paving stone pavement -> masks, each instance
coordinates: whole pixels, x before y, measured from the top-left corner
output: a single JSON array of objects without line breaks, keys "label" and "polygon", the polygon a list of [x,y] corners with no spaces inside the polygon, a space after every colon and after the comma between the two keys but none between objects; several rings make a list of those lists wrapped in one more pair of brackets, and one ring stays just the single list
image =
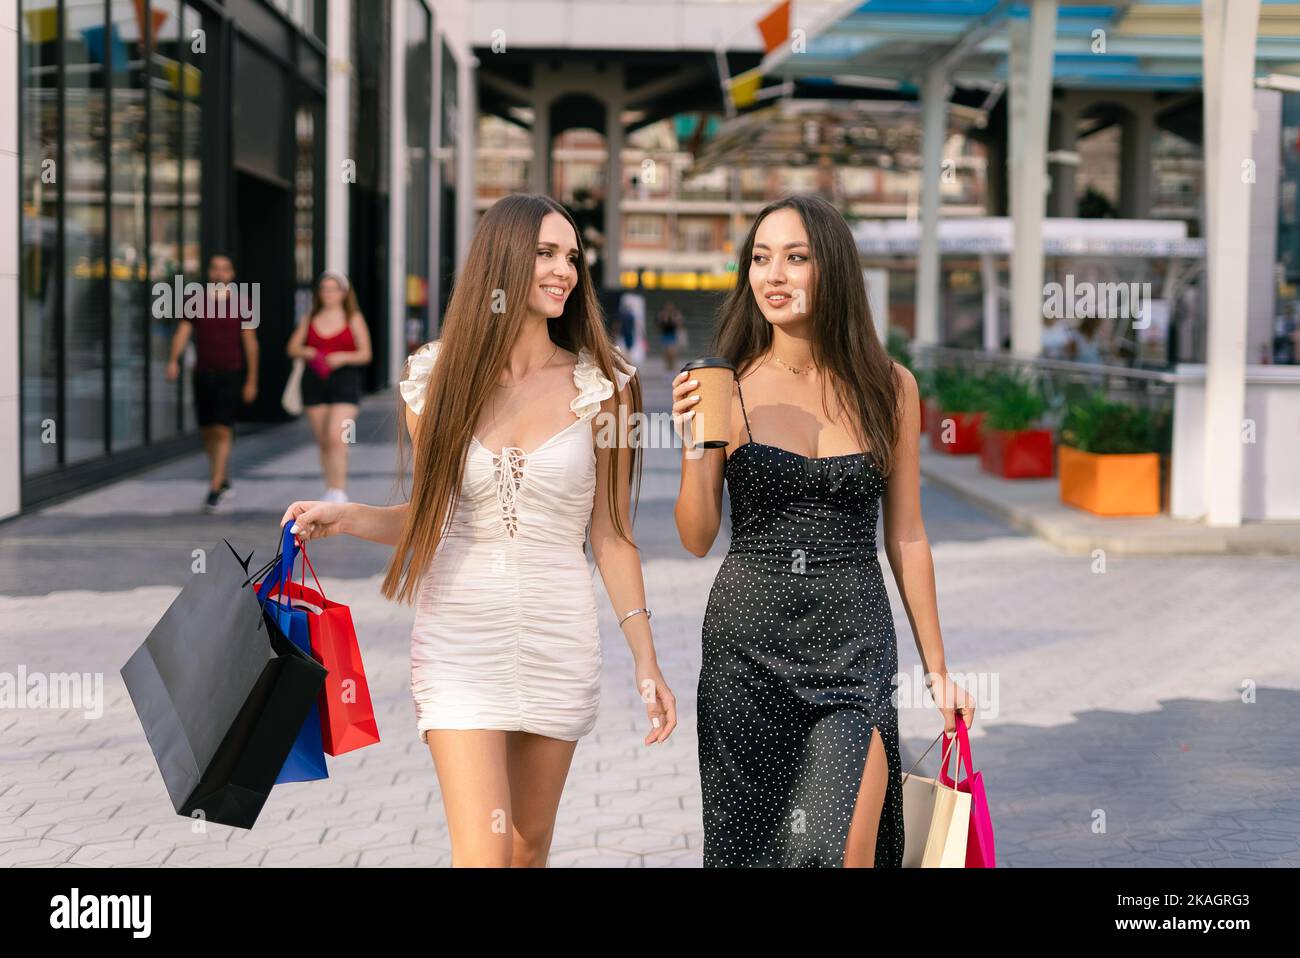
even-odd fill
[{"label": "paving stone pavement", "polygon": [[[976,673],[982,708],[971,737],[977,766],[984,771],[1002,866],[1294,866],[1300,863],[1300,753],[1294,731],[1300,716],[1300,600],[1294,559],[1275,557],[1109,558],[1067,556],[928,484],[923,487],[924,514],[935,560],[941,619],[951,669]],[[237,496],[223,516],[199,515],[206,463],[197,454],[0,525],[0,674],[70,672],[103,674],[103,714],[0,707],[0,866],[440,866],[449,864],[448,839],[432,762],[416,735],[409,689],[408,646],[413,610],[381,600],[377,590],[390,549],[348,538],[315,543],[311,554],[328,594],[352,607],[376,704],[383,742],[330,761],[329,780],[276,786],[253,830],[196,826],[174,813],[118,672],[187,580],[191,551],[226,538],[269,558],[284,505],[321,492],[316,454],[304,421],[238,439],[233,466]],[[577,750],[557,822],[551,866],[700,866],[702,830],[694,722],[700,626],[708,590],[726,547],[726,529],[708,558],[696,559],[679,546],[672,520],[678,453],[652,449],[647,457],[637,526],[660,660],[679,702],[681,723],[669,743],[644,747],[644,709],[631,683],[630,658],[596,576],[605,659],[600,722]],[[350,492],[360,502],[396,502],[394,394],[367,399],[359,419]],[[899,712],[906,767],[939,731],[937,712],[905,702]],[[882,552],[899,637],[900,671],[919,682],[919,662],[904,611]],[[668,377],[647,367],[646,394],[653,408],[667,408]],[[937,749],[918,770],[934,775]]]}]

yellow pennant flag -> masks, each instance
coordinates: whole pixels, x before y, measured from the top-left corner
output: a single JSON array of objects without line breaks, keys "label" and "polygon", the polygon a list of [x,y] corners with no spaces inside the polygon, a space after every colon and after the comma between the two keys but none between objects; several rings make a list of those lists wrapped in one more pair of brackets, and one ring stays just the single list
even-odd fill
[{"label": "yellow pennant flag", "polygon": [[729,80],[729,88],[734,105],[738,108],[747,107],[753,103],[762,81],[762,74],[760,68],[754,68],[735,76]]},{"label": "yellow pennant flag", "polygon": [[28,10],[23,13],[27,24],[27,30],[24,38],[27,43],[40,44],[57,39],[59,35],[59,19],[57,6],[52,4],[48,8]]}]

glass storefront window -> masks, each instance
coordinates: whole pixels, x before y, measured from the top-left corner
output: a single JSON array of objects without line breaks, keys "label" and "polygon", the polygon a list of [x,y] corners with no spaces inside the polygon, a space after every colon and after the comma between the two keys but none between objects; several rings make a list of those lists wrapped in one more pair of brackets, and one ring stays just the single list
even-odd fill
[{"label": "glass storefront window", "polygon": [[114,0],[111,7],[111,110],[110,271],[111,333],[111,446],[114,451],[145,443],[146,318],[149,314],[149,289],[147,281],[145,226],[146,173],[145,44],[136,15],[134,0]]},{"label": "glass storefront window", "polygon": [[[156,25],[148,73],[151,79],[149,116],[150,182],[149,211],[150,225],[150,289],[154,283],[170,283],[181,272],[180,171],[181,144],[180,83],[183,62],[180,5],[176,0],[151,0]],[[181,428],[179,396],[184,395],[191,404],[186,364],[181,362],[181,377],[176,381],[167,380],[166,369],[176,320],[154,317],[150,310],[150,437],[153,442],[176,435]]]},{"label": "glass storefront window", "polygon": [[[17,6],[19,27],[20,375],[23,500],[26,505],[108,476],[115,453],[127,464],[149,461],[147,447],[197,430],[192,387],[192,346],[173,381],[167,375],[177,316],[156,316],[153,289],[206,280],[206,255],[236,246],[257,230],[232,200],[239,166],[231,148],[255,141],[296,214],[275,219],[268,239],[286,251],[284,267],[270,266],[275,284],[310,283],[323,246],[319,196],[324,102],[317,81],[324,76],[319,40],[296,33],[264,0],[231,0],[223,6],[247,49],[257,49],[267,69],[252,77],[226,73],[232,60],[221,21],[199,0],[0,0]],[[309,32],[317,32],[324,16],[322,3],[291,0],[286,12]],[[279,405],[271,400],[244,415],[262,419]],[[238,119],[252,123],[226,122],[233,105]],[[295,117],[299,123],[297,143],[291,139]]]},{"label": "glass storefront window", "polygon": [[21,296],[23,354],[21,358],[23,419],[22,426],[23,467],[26,475],[43,473],[58,466],[58,439],[59,351],[56,326],[59,294],[58,231],[58,70],[59,16],[56,0],[25,1],[20,22],[21,122],[22,281]]},{"label": "glass storefront window", "polygon": [[64,421],[59,424],[59,442],[63,445],[64,465],[99,457],[105,453],[105,404],[106,381],[105,348],[106,307],[105,190],[105,64],[108,57],[124,56],[105,23],[102,0],[65,0],[63,40],[64,74],[64,160],[59,171],[64,193],[64,372],[65,386]]}]

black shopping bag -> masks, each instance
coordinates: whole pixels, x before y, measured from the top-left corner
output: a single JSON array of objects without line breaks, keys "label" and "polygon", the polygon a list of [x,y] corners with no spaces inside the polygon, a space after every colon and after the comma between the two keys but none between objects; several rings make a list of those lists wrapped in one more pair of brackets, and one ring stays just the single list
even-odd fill
[{"label": "black shopping bag", "polygon": [[324,683],[327,670],[287,639],[256,596],[248,569],[250,559],[240,559],[228,542],[209,548],[206,571],[193,576],[121,672],[177,814],[251,829]]}]

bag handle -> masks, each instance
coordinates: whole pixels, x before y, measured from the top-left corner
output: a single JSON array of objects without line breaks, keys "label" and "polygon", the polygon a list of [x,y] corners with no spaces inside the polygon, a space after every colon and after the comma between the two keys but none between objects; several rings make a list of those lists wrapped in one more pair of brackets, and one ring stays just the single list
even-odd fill
[{"label": "bag handle", "polygon": [[[257,577],[262,590],[259,597],[264,604],[273,602],[279,606],[285,605],[280,600],[284,598],[291,608],[291,603],[283,587],[292,581],[292,572],[299,546],[290,526],[286,524],[279,542],[274,559],[260,571]],[[286,545],[288,550],[288,566],[285,565]]]},{"label": "bag handle", "polygon": [[302,573],[301,584],[305,589],[305,578],[307,570],[310,569],[319,593],[323,600],[327,598],[317,575],[310,561],[306,548],[305,543],[298,545],[305,563]]},{"label": "bag handle", "polygon": [[[974,774],[972,754],[970,748],[967,728],[963,719],[959,713],[955,713],[956,727],[956,733],[954,737],[954,751],[958,757],[954,767],[954,776],[960,776],[962,761],[965,765],[968,777]],[[950,784],[956,788],[956,777],[947,779],[947,763],[946,758],[941,771],[941,780],[946,785]]]},{"label": "bag handle", "polygon": [[[950,742],[946,743],[942,753],[942,762],[939,780],[944,782],[945,785],[950,783],[944,780],[947,772],[948,756],[956,752],[955,746],[958,744],[958,739],[959,731]],[[907,778],[912,774],[917,766],[929,753],[937,742],[945,735],[946,730],[942,730],[930,744],[927,748],[902,777],[902,781],[906,782]],[[967,768],[969,773],[971,767],[969,756],[969,749],[965,754],[967,760]],[[959,775],[960,771],[960,759],[956,771]],[[961,719],[958,715],[958,723]]]}]

